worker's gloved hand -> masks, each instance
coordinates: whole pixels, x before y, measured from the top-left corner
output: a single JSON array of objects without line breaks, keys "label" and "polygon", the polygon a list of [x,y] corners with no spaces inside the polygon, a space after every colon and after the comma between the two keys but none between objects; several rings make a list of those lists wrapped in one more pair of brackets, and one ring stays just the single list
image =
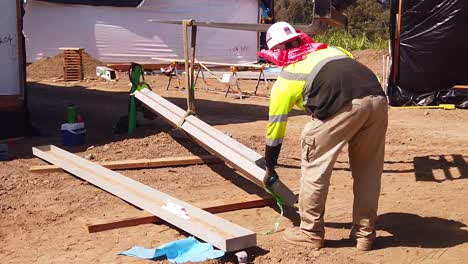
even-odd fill
[{"label": "worker's gloved hand", "polygon": [[276,172],[273,168],[266,167],[266,171],[263,180],[263,184],[265,188],[270,188],[279,178],[278,174]]},{"label": "worker's gloved hand", "polygon": [[281,144],[274,146],[265,145],[265,150],[265,174],[263,180],[264,187],[267,188],[271,187],[278,179],[278,175],[274,169],[277,164],[277,162],[281,147]]}]

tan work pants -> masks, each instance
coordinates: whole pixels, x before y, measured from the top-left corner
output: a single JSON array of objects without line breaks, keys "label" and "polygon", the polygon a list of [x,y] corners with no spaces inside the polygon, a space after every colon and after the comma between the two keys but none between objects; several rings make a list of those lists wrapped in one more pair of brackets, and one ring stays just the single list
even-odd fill
[{"label": "tan work pants", "polygon": [[375,237],[375,229],[374,225],[376,217],[381,184],[381,176],[383,168],[385,145],[385,137],[388,121],[388,105],[385,96],[368,96],[361,98],[355,99],[341,108],[336,114],[324,121],[313,118],[304,128],[302,134],[302,174],[299,201],[299,210],[301,218],[300,228],[319,238],[324,238],[324,218],[325,206],[333,167],[338,155],[345,144],[349,143],[349,159],[352,172],[354,197],[353,206],[353,226],[352,233],[357,237]]}]

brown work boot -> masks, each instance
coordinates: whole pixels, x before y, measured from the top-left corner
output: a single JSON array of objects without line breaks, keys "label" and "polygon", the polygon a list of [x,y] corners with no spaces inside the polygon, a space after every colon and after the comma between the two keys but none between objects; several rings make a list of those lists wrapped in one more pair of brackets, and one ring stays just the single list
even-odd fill
[{"label": "brown work boot", "polygon": [[350,235],[350,237],[351,239],[356,241],[356,248],[362,251],[368,251],[372,250],[374,239],[373,237],[369,238],[363,237],[355,237],[354,235]]},{"label": "brown work boot", "polygon": [[296,227],[294,228],[289,228],[284,231],[283,235],[283,239],[287,242],[292,244],[311,248],[316,249],[323,247],[323,240],[322,238],[314,237],[314,235],[313,234]]}]

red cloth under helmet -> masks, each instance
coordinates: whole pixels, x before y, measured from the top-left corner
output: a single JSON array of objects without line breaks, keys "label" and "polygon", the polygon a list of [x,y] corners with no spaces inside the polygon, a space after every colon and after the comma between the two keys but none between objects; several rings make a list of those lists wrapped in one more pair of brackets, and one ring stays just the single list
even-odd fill
[{"label": "red cloth under helmet", "polygon": [[276,65],[284,67],[288,65],[305,59],[308,54],[314,51],[322,49],[327,48],[327,44],[323,43],[315,43],[307,34],[299,30],[295,30],[299,33],[302,33],[295,39],[298,39],[300,43],[298,47],[292,48],[287,50],[281,49],[266,50],[264,49],[258,52],[257,51],[257,56],[271,62]]}]

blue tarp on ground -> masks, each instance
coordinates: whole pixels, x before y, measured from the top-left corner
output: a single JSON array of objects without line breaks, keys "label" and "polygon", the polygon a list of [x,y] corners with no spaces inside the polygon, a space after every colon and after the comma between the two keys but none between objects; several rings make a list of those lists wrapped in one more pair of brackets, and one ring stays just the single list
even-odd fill
[{"label": "blue tarp on ground", "polygon": [[192,237],[167,243],[156,248],[149,249],[137,246],[135,246],[128,250],[118,254],[147,259],[155,259],[165,256],[169,262],[174,263],[197,262],[204,261],[210,259],[215,259],[224,256],[224,251],[215,249],[214,250],[213,246],[207,243],[201,243]]}]

